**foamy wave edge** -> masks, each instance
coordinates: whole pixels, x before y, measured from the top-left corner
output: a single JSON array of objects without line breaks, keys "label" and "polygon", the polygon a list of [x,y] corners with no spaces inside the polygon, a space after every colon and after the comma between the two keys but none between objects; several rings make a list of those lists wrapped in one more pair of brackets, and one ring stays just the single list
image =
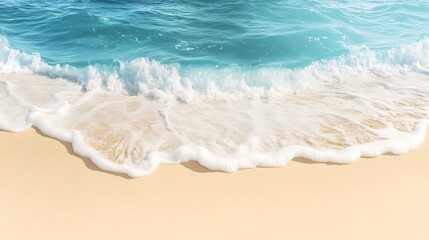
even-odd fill
[{"label": "foamy wave edge", "polygon": [[331,162],[341,164],[349,164],[363,157],[377,157],[387,153],[391,153],[397,155],[404,154],[419,147],[424,142],[429,124],[429,120],[417,121],[412,133],[407,133],[397,134],[396,137],[386,140],[373,142],[361,145],[356,145],[340,150],[320,150],[296,145],[292,145],[275,152],[256,152],[245,146],[234,154],[225,158],[215,155],[203,146],[192,144],[183,145],[168,153],[162,152],[151,152],[144,161],[140,162],[146,166],[135,165],[130,163],[118,164],[109,160],[94,149],[87,145],[79,131],[59,129],[53,128],[51,123],[45,119],[38,117],[38,113],[33,113],[29,125],[19,131],[32,126],[36,127],[43,133],[49,136],[72,144],[73,151],[81,156],[90,158],[93,163],[102,170],[126,174],[131,177],[140,177],[145,176],[151,173],[161,164],[179,164],[191,161],[195,161],[207,168],[214,171],[221,171],[231,173],[241,169],[246,169],[260,167],[281,167],[294,158],[303,158],[322,163]]},{"label": "foamy wave edge", "polygon": [[[386,51],[380,54],[369,50],[360,48],[357,55],[351,55],[334,60],[317,62],[304,69],[293,70],[265,69],[259,70],[263,77],[279,70],[282,77],[264,84],[251,86],[245,85],[242,80],[238,82],[253,91],[238,94],[234,91],[229,92],[227,96],[212,93],[218,91],[224,94],[219,88],[212,92],[197,90],[182,85],[184,78],[180,76],[177,66],[166,66],[154,61],[139,59],[126,63],[121,63],[121,67],[126,73],[138,78],[139,90],[135,93],[154,99],[163,101],[173,99],[185,102],[192,102],[199,97],[205,100],[232,99],[281,96],[296,91],[314,88],[328,81],[342,81],[341,76],[344,71],[356,73],[370,72],[386,76],[410,72],[429,73],[429,40],[423,40],[414,44],[406,45]],[[29,121],[23,126],[16,128],[0,124],[0,128],[11,131],[20,131],[33,125],[49,136],[71,143],[75,152],[81,156],[88,157],[100,168],[107,171],[124,173],[132,177],[137,177],[149,174],[160,164],[176,164],[193,160],[210,169],[231,172],[244,168],[284,166],[290,159],[301,157],[318,162],[334,162],[344,164],[350,163],[362,157],[375,157],[385,153],[402,154],[416,148],[424,141],[429,121],[427,120],[416,122],[413,132],[400,134],[391,139],[352,146],[342,150],[318,150],[301,146],[292,145],[274,152],[266,153],[255,152],[245,147],[227,158],[215,155],[203,146],[192,144],[183,145],[168,153],[162,152],[152,152],[143,163],[151,165],[143,168],[139,165],[126,164],[118,164],[109,160],[92,148],[86,145],[79,131],[61,129],[57,129],[39,112],[35,111],[25,118]],[[100,71],[91,65],[84,70],[66,66],[51,66],[43,62],[38,54],[29,55],[10,48],[3,43],[0,58],[0,73],[14,73],[29,72],[41,74],[53,77],[63,77],[83,85],[85,89],[92,91],[106,91],[123,94],[130,94],[131,90],[127,91],[122,82],[115,77],[118,73],[108,73],[105,77],[101,77]],[[183,89],[187,89],[194,98],[186,96]],[[87,71],[89,75],[82,75],[82,71]],[[141,78],[143,73],[149,75]],[[201,75],[201,71],[194,75]],[[161,89],[164,84],[167,88]],[[176,79],[170,84],[171,79]],[[88,80],[85,84],[84,79]]]},{"label": "foamy wave edge", "polygon": [[362,157],[376,157],[388,153],[396,154],[397,155],[406,153],[417,148],[424,142],[429,121],[425,121],[417,122],[412,133],[406,134],[396,138],[388,140],[353,146],[342,150],[320,150],[299,146],[290,146],[273,153],[265,153],[245,152],[235,154],[229,158],[223,158],[211,153],[206,147],[195,145],[184,145],[179,147],[171,153],[152,152],[144,162],[152,164],[148,169],[148,165],[143,169],[138,165],[126,164],[118,164],[109,160],[87,145],[78,131],[64,132],[60,134],[56,133],[55,130],[49,129],[46,124],[39,124],[37,122],[32,124],[47,135],[57,139],[71,143],[73,147],[73,151],[81,156],[90,158],[93,163],[102,170],[126,174],[131,177],[140,177],[148,175],[154,171],[161,164],[179,164],[191,161],[195,161],[207,168],[214,171],[221,171],[231,173],[241,169],[246,169],[260,167],[281,167],[294,158],[303,158],[318,162],[332,162],[340,164],[350,164]]},{"label": "foamy wave edge", "polygon": [[316,89],[327,83],[346,81],[343,76],[348,75],[367,73],[372,73],[382,76],[390,76],[413,72],[429,74],[429,39],[423,39],[415,43],[408,44],[382,51],[372,51],[364,46],[356,47],[350,47],[350,53],[331,60],[323,60],[314,62],[306,67],[298,69],[276,68],[267,67],[256,68],[232,66],[222,68],[212,67],[195,67],[182,69],[178,64],[162,64],[157,61],[144,58],[138,58],[128,62],[122,61],[116,61],[117,67],[93,65],[82,68],[78,68],[68,65],[58,65],[52,66],[44,62],[38,53],[29,54],[10,48],[6,37],[0,35],[0,73],[36,73],[55,78],[61,78],[79,84],[87,91],[106,91],[114,94],[141,95],[153,100],[161,101],[178,100],[186,103],[202,101],[209,101],[266,98],[276,98],[302,91]]}]

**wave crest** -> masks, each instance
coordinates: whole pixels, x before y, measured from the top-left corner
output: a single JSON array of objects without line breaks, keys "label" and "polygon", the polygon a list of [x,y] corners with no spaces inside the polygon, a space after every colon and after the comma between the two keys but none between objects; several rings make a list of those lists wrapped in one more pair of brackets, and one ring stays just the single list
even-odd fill
[{"label": "wave crest", "polygon": [[304,68],[292,69],[273,67],[249,67],[232,65],[228,67],[198,66],[181,67],[177,64],[163,64],[155,60],[150,60],[146,58],[138,58],[131,61],[116,61],[109,66],[105,65],[91,65],[82,68],[78,68],[68,65],[50,65],[44,62],[38,53],[29,54],[10,48],[6,37],[0,37],[0,73],[31,72],[57,78],[62,78],[79,84],[87,91],[105,91],[117,94],[140,95],[160,101],[178,100],[184,102],[192,102],[204,100],[214,101],[219,100],[231,100],[263,98],[274,98],[292,94],[304,90],[316,89],[325,84],[335,82],[345,82],[362,73],[371,73],[383,76],[392,76],[412,72],[429,74],[429,39],[423,39],[415,43],[408,44],[382,51],[374,51],[364,47],[357,47],[351,48],[349,54],[329,60],[316,61]]}]

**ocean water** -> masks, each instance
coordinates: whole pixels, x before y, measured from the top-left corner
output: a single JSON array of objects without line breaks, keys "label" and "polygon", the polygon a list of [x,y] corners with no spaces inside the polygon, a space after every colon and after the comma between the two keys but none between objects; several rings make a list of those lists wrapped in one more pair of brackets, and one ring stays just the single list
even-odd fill
[{"label": "ocean water", "polygon": [[125,173],[134,177],[148,175],[161,164],[175,164],[193,160],[210,169],[231,172],[244,168],[283,166],[295,156],[321,162],[350,163],[363,156],[372,157],[385,153],[402,154],[419,146],[424,139],[429,118],[429,1],[344,1],[324,0],[302,1],[219,1],[215,0],[115,1],[54,1],[0,0],[0,130],[20,131],[33,126],[49,136],[72,143],[75,152],[90,159],[103,170]]}]

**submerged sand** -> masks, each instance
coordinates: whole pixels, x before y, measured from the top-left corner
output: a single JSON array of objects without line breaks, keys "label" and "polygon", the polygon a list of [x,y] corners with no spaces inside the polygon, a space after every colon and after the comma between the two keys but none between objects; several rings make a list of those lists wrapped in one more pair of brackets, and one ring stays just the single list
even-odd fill
[{"label": "submerged sand", "polygon": [[99,171],[89,160],[73,154],[70,145],[41,135],[33,129],[18,133],[0,132],[0,239],[7,239],[315,239],[429,239],[429,139],[418,149],[402,156],[387,155],[371,159],[362,159],[350,165],[312,163],[303,159],[298,159],[280,168],[242,170],[232,174],[210,171],[194,163],[180,165],[162,166],[149,176],[130,180],[127,176]]}]

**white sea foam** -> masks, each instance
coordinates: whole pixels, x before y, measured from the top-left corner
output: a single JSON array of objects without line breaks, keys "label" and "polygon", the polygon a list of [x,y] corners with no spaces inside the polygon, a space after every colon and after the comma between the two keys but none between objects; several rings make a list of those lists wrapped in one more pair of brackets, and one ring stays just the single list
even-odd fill
[{"label": "white sea foam", "polygon": [[301,91],[318,89],[326,83],[347,81],[349,77],[364,74],[376,74],[382,76],[391,76],[409,73],[429,73],[429,39],[424,39],[418,42],[383,51],[376,52],[363,47],[355,47],[351,49],[349,54],[335,59],[316,62],[304,68],[298,69],[272,68],[255,68],[232,66],[223,68],[207,67],[194,67],[182,70],[178,64],[162,64],[156,61],[143,58],[138,58],[128,62],[117,61],[119,67],[89,66],[80,69],[69,65],[62,66],[58,65],[52,66],[43,62],[39,54],[27,54],[10,48],[5,37],[0,37],[0,73],[36,73],[55,78],[62,78],[82,85],[84,89],[95,91],[107,91],[111,93],[145,96],[149,98],[162,101],[177,100],[184,102],[193,102],[203,100],[213,101],[280,97]]},{"label": "white sea foam", "polygon": [[415,148],[424,140],[429,117],[429,39],[385,51],[377,52],[362,48],[352,50],[349,55],[326,61],[316,62],[305,68],[293,70],[268,68],[250,69],[231,67],[222,69],[206,68],[181,70],[178,65],[165,65],[142,58],[127,62],[120,62],[118,68],[110,70],[95,65],[80,69],[69,66],[51,66],[43,62],[37,54],[30,55],[10,48],[4,38],[0,43],[0,128],[11,131],[20,131],[33,125],[49,136],[72,143],[75,152],[92,160],[96,165],[105,170],[125,173],[134,177],[149,174],[161,163],[178,163],[194,160],[211,169],[230,172],[243,168],[252,168],[258,166],[281,166],[294,157],[303,157],[316,161],[325,162],[350,163],[362,156],[374,157],[387,152],[401,154]]}]

